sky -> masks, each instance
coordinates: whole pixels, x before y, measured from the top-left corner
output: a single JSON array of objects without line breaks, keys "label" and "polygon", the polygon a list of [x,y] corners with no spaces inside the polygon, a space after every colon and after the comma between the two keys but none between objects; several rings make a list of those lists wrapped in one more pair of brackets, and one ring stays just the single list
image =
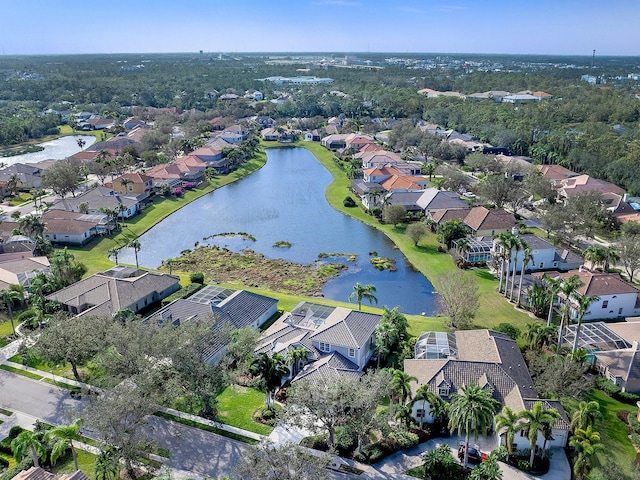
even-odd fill
[{"label": "sky", "polygon": [[101,0],[0,0],[0,50],[5,55],[26,54],[128,53],[203,52],[223,53],[252,52],[353,52],[544,54],[571,55],[590,55],[595,48],[597,55],[640,55],[640,1],[635,0],[423,0]]}]

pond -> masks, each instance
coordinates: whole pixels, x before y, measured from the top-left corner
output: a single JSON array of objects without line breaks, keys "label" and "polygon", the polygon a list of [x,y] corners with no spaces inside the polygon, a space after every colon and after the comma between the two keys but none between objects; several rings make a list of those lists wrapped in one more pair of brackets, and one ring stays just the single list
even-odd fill
[{"label": "pond", "polygon": [[52,159],[57,160],[66,158],[82,150],[77,143],[78,139],[83,139],[85,142],[85,148],[95,143],[97,137],[88,135],[71,135],[58,138],[38,145],[44,147],[44,150],[36,152],[7,157],[0,157],[0,162],[8,165],[12,165],[18,163],[35,163],[46,160]]},{"label": "pond", "polygon": [[[177,256],[184,250],[193,248],[196,243],[223,246],[235,251],[250,248],[270,258],[279,258],[302,263],[313,263],[321,253],[344,253],[357,255],[356,262],[347,262],[348,270],[327,282],[322,292],[325,297],[346,302],[355,282],[375,285],[378,305],[399,306],[404,313],[433,315],[436,297],[432,284],[421,274],[413,269],[393,243],[380,231],[336,211],[326,202],[325,191],[333,177],[308,150],[300,148],[267,149],[267,163],[262,169],[236,182],[221,188],[187,205],[162,221],[139,238],[141,249],[138,254],[140,264],[152,268],[158,267],[164,259]],[[376,270],[370,262],[372,251],[381,257],[394,258],[397,272]],[[255,241],[234,237],[206,237],[227,232],[244,232],[254,237]],[[126,248],[118,257],[124,263],[135,263],[133,252]],[[291,242],[291,248],[277,248],[272,245],[279,241]],[[338,257],[328,261],[340,261]]]}]

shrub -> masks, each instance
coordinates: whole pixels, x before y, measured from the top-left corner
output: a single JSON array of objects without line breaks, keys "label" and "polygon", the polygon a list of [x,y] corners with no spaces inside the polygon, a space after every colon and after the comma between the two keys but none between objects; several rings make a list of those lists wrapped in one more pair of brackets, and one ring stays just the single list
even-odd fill
[{"label": "shrub", "polygon": [[598,376],[595,381],[596,387],[605,393],[610,396],[614,396],[620,392],[620,388],[616,385],[612,383],[607,379],[603,377]]},{"label": "shrub", "polygon": [[418,445],[419,441],[419,437],[417,434],[407,431],[398,431],[390,433],[390,437],[395,440],[396,444],[396,449],[400,450],[412,447]]},{"label": "shrub", "polygon": [[343,201],[343,206],[349,208],[355,207],[356,206],[356,202],[354,200],[351,196],[347,196]]},{"label": "shrub", "polygon": [[203,285],[199,283],[191,283],[170,295],[162,300],[161,305],[163,306],[167,305],[173,301],[177,299],[184,299],[190,296],[202,288],[203,288]]},{"label": "shrub", "polygon": [[356,441],[355,436],[352,431],[347,428],[337,428],[335,434],[335,446],[342,456],[347,453],[352,451],[356,445]]},{"label": "shrub", "polygon": [[640,400],[640,395],[628,392],[624,392],[620,391],[616,396],[619,400],[625,403],[634,404],[639,400]]},{"label": "shrub", "polygon": [[27,455],[12,468],[8,470],[1,475],[0,476],[0,480],[9,480],[11,479],[24,470],[28,470],[29,468],[33,466],[33,463],[31,455]]},{"label": "shrub", "polygon": [[195,272],[190,274],[190,281],[192,284],[194,283],[202,285],[204,284],[204,274],[200,272]]},{"label": "shrub", "polygon": [[183,194],[183,189],[181,187],[177,187],[173,189],[173,194],[176,196],[182,196]]},{"label": "shrub", "polygon": [[504,322],[497,325],[495,329],[496,331],[501,332],[506,334],[513,339],[517,340],[521,333],[521,330],[509,323]]}]

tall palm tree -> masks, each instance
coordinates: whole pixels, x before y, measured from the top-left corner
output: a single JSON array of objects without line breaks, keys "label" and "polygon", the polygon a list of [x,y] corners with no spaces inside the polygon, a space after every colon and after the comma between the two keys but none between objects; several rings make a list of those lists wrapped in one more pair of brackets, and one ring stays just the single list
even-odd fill
[{"label": "tall palm tree", "polygon": [[394,419],[399,421],[402,424],[408,429],[414,423],[414,419],[412,413],[412,406],[409,404],[405,405],[401,404],[397,406],[394,416]]},{"label": "tall palm tree", "polygon": [[590,262],[593,268],[596,269],[600,265],[604,265],[606,257],[606,252],[604,248],[598,245],[589,245],[583,252],[583,256],[586,261]]},{"label": "tall palm tree", "polygon": [[35,467],[39,467],[39,459],[46,455],[46,445],[43,436],[43,432],[33,432],[25,430],[12,440],[11,444],[11,448],[16,458],[21,459],[26,455],[28,450],[32,456],[33,463]]},{"label": "tall palm tree", "polygon": [[502,431],[501,435],[505,435],[506,446],[508,455],[512,454],[515,435],[521,428],[521,423],[519,415],[513,411],[509,406],[505,406],[499,414],[495,416],[494,421],[498,432]]},{"label": "tall palm tree", "polygon": [[398,398],[398,402],[400,405],[404,405],[411,395],[411,382],[416,381],[417,383],[417,378],[406,373],[403,370],[395,369],[392,372],[392,384],[394,393]]},{"label": "tall palm tree", "polygon": [[570,309],[570,302],[576,291],[583,283],[577,274],[575,274],[570,277],[562,281],[559,292],[563,294],[564,300],[563,308],[561,310],[561,321],[558,334],[558,340],[557,349],[559,352],[562,346],[564,333],[564,329],[568,320]]},{"label": "tall palm tree", "polygon": [[604,248],[605,258],[604,257],[603,271],[608,273],[609,266],[612,262],[614,263],[619,261],[620,257],[616,250],[616,246],[609,246]]},{"label": "tall palm tree", "polygon": [[377,303],[377,299],[374,294],[376,290],[375,286],[371,284],[363,285],[358,282],[353,287],[353,291],[349,294],[348,298],[350,302],[354,297],[356,300],[358,305],[358,309],[360,312],[363,299],[368,300],[370,304]]},{"label": "tall palm tree", "polygon": [[261,377],[264,381],[266,392],[266,404],[268,408],[272,408],[273,404],[273,396],[281,385],[282,379],[290,373],[285,358],[281,355],[274,352],[272,356],[264,352],[258,355],[251,365],[250,370],[253,375]]},{"label": "tall palm tree", "polygon": [[423,414],[419,420],[419,429],[423,429],[424,419],[426,415],[426,407],[427,403],[430,403],[431,393],[433,393],[428,391],[429,385],[422,385],[417,391],[415,397],[414,395],[413,403],[421,402],[421,407]]},{"label": "tall palm tree", "polygon": [[585,430],[588,426],[593,426],[595,420],[602,417],[599,403],[596,401],[580,401],[580,402],[577,408],[574,412],[571,419],[571,430],[576,431],[579,429]]},{"label": "tall palm tree", "polygon": [[[509,300],[512,301],[513,299],[514,289],[515,283],[515,279],[517,272],[517,265],[519,253],[524,247],[525,243],[518,238],[514,236],[514,241],[513,239],[512,245],[514,257],[513,272],[512,271],[511,287],[509,295]],[[506,297],[506,291],[505,294]]]},{"label": "tall palm tree", "polygon": [[381,362],[387,359],[388,356],[392,351],[393,346],[398,344],[399,336],[398,328],[391,322],[383,318],[375,329],[375,341],[373,345],[374,352],[377,358],[377,367],[380,368]]},{"label": "tall palm tree", "polygon": [[499,291],[502,291],[502,279],[505,268],[504,267],[504,260],[508,261],[507,262],[506,269],[505,292],[507,288],[509,275],[511,270],[511,265],[512,255],[511,255],[513,240],[515,239],[514,235],[510,232],[503,232],[497,235],[497,244],[500,248],[500,250],[504,256],[503,258],[502,265],[499,288]]},{"label": "tall palm tree", "polygon": [[45,223],[41,219],[40,217],[33,214],[30,214],[20,218],[18,221],[20,228],[26,235],[33,236],[42,236],[46,227]]},{"label": "tall palm tree", "polygon": [[300,367],[300,363],[307,360],[308,354],[309,353],[306,348],[302,347],[298,347],[300,348],[295,348],[287,352],[287,358],[288,362],[292,369],[292,376],[295,376],[298,372]]},{"label": "tall palm tree", "polygon": [[141,248],[141,244],[137,238],[132,240],[127,244],[127,247],[132,248],[134,251],[136,266],[137,269],[139,267],[138,256],[138,252],[139,252]]},{"label": "tall palm tree", "polygon": [[449,430],[456,430],[465,437],[465,450],[463,466],[466,469],[468,465],[468,456],[470,435],[473,434],[476,441],[479,433],[485,434],[488,429],[492,424],[494,415],[500,403],[492,397],[490,391],[484,389],[475,384],[471,384],[452,395],[449,411]]},{"label": "tall palm tree", "polygon": [[121,185],[125,193],[126,193],[127,189],[126,185],[133,184],[134,182],[132,179],[123,177],[120,180]]},{"label": "tall palm tree", "polygon": [[524,247],[523,252],[523,258],[522,269],[520,273],[518,292],[517,303],[518,308],[521,305],[523,277],[524,277],[527,265],[533,261],[532,250],[530,246],[524,242],[523,243]]},{"label": "tall palm tree", "polygon": [[549,311],[547,319],[547,326],[551,326],[553,314],[553,309],[556,297],[562,284],[562,278],[553,278],[544,276],[543,280],[546,284],[549,291],[550,298],[550,302]]},{"label": "tall palm tree", "polygon": [[591,304],[596,301],[599,301],[599,296],[591,296],[581,295],[574,298],[576,299],[578,305],[577,307],[578,321],[576,329],[575,334],[574,340],[572,348],[572,353],[576,351],[578,347],[579,340],[581,327],[582,326],[583,318],[587,312]]},{"label": "tall palm tree", "polygon": [[557,410],[553,408],[548,409],[544,408],[542,402],[538,401],[533,406],[532,410],[524,410],[518,414],[522,422],[522,428],[527,430],[531,453],[530,456],[530,466],[533,467],[537,440],[539,431],[546,425],[552,426],[560,416]]},{"label": "tall palm tree", "polygon": [[594,454],[603,447],[600,441],[600,435],[597,431],[593,431],[592,426],[589,426],[585,429],[577,429],[569,443],[571,447],[573,447],[577,453],[573,468],[573,472],[576,479],[583,480],[591,467],[591,460]]},{"label": "tall palm tree", "polygon": [[9,178],[6,183],[6,188],[9,193],[15,196],[18,192],[18,185],[20,182],[20,180],[17,175],[13,174]]},{"label": "tall palm tree", "polygon": [[10,289],[0,290],[0,304],[4,305],[7,311],[11,324],[14,337],[16,334],[15,327],[13,319],[13,312],[12,308],[15,302],[22,302],[24,299],[24,294],[16,290]]},{"label": "tall palm tree", "polygon": [[117,266],[118,264],[118,255],[120,251],[120,247],[112,247],[107,251],[108,257],[113,257],[116,264]]},{"label": "tall palm tree", "polygon": [[73,440],[77,438],[80,426],[80,421],[76,420],[76,421],[68,425],[57,426],[46,432],[45,436],[45,440],[49,441],[53,441],[53,445],[51,455],[51,461],[53,464],[70,449],[71,451],[76,472],[79,468],[76,451],[73,445]]}]

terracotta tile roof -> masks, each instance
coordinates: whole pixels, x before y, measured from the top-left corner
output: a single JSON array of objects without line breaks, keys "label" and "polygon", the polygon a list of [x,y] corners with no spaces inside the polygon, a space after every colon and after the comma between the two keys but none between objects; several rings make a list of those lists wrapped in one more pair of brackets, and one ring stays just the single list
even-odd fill
[{"label": "terracotta tile roof", "polygon": [[567,179],[562,182],[563,186],[562,190],[566,196],[574,195],[581,192],[588,191],[598,191],[602,193],[615,193],[621,195],[625,193],[625,190],[609,182],[594,178],[588,175],[578,175],[578,176]]},{"label": "terracotta tile roof", "polygon": [[475,231],[490,230],[505,230],[513,228],[516,224],[516,220],[514,215],[502,209],[489,209],[481,206],[472,208],[464,220],[464,223]]},{"label": "terracotta tile roof", "polygon": [[574,270],[557,275],[564,279],[574,275],[578,275],[583,284],[576,290],[580,295],[593,296],[611,295],[629,293],[640,293],[640,291],[623,280],[619,274],[609,273],[594,272],[584,269],[579,271]]},{"label": "terracotta tile roof", "polygon": [[441,224],[447,221],[455,219],[463,220],[468,214],[471,210],[471,208],[463,208],[461,209],[444,209],[435,211],[431,213],[431,217],[437,224]]},{"label": "terracotta tile roof", "polygon": [[414,181],[415,179],[414,177],[410,177],[395,175],[381,182],[381,186],[385,189],[389,191],[394,190],[404,189],[409,190],[420,190],[422,187]]}]

